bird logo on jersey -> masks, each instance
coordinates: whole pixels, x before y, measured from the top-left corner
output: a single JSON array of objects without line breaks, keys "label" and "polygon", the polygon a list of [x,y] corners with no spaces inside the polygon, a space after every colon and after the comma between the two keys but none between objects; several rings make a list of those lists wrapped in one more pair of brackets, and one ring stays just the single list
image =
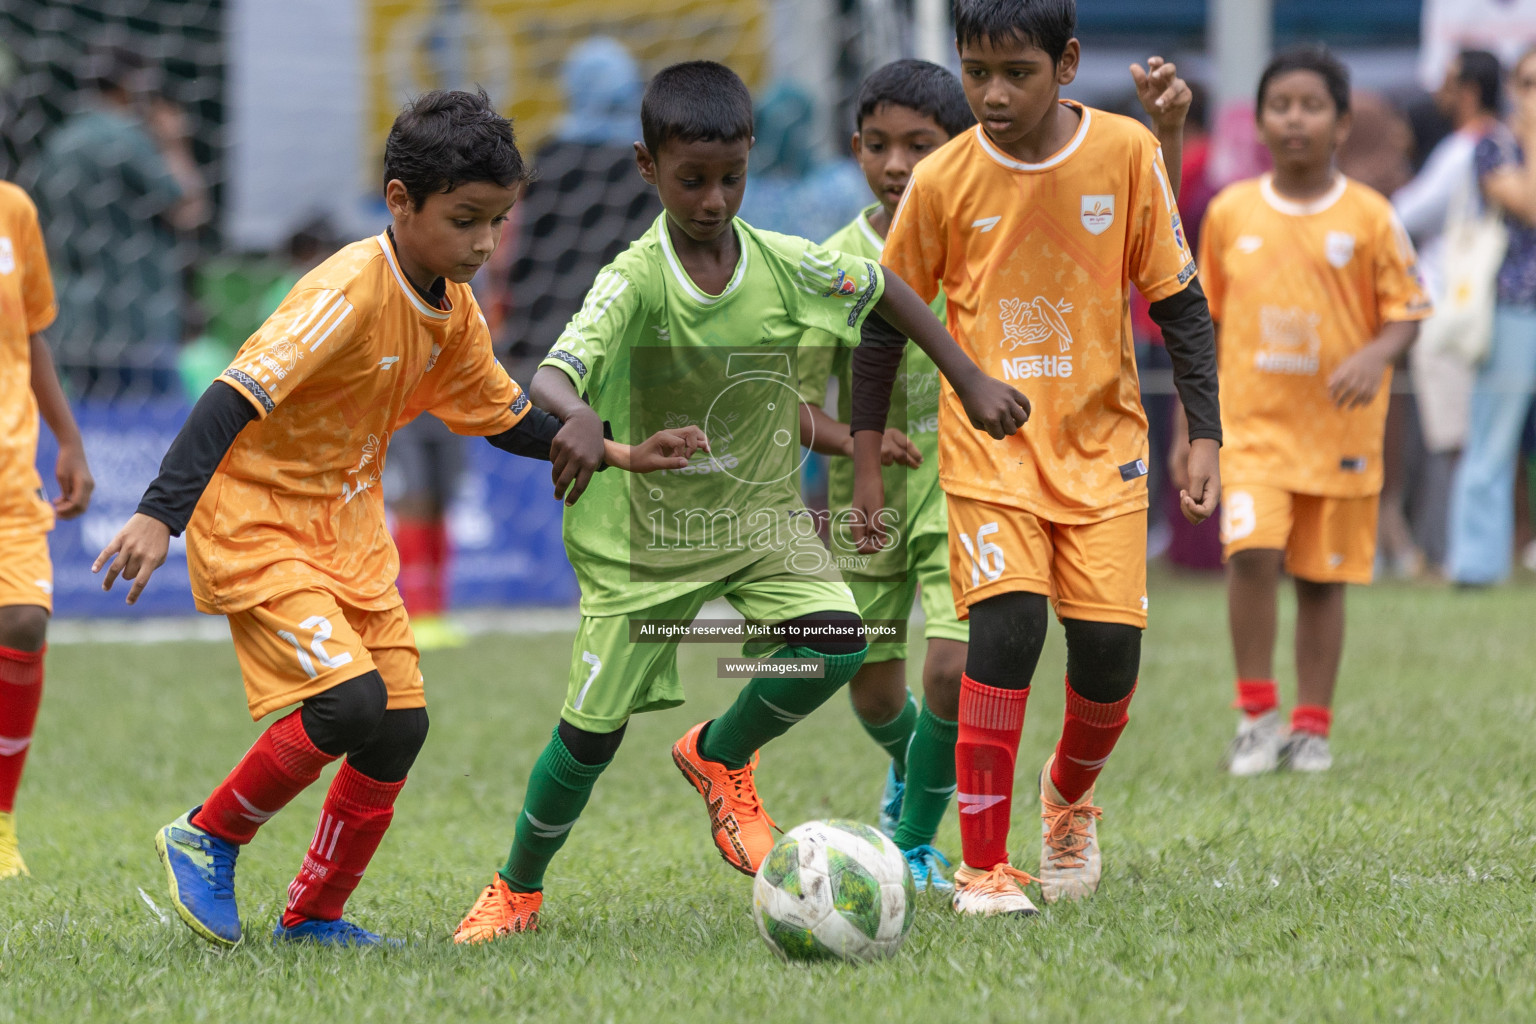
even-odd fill
[{"label": "bird logo on jersey", "polygon": [[1065,299],[1053,304],[1040,295],[1027,303],[1021,299],[999,299],[1001,323],[1004,341],[1010,344],[1012,350],[1045,342],[1054,337],[1062,353],[1069,351],[1072,343],[1072,334],[1062,315],[1072,311],[1072,305]]},{"label": "bird logo on jersey", "polygon": [[1093,235],[1102,235],[1113,224],[1115,209],[1115,196],[1111,194],[1105,195],[1082,195],[1080,209],[1081,223]]}]

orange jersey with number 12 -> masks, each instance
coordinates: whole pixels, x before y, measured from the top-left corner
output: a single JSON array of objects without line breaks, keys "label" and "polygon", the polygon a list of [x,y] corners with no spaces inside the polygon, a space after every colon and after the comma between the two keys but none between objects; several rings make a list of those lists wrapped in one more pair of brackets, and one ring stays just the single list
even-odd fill
[{"label": "orange jersey with number 12", "polygon": [[977,125],[917,165],[886,241],[881,262],[931,302],[941,287],[948,298],[948,326],[962,348],[987,373],[1012,384],[1031,398],[1033,417],[1019,433],[1000,442],[975,429],[946,381],[940,412],[940,481],[946,492],[1022,509],[1049,521],[1066,524],[1097,522],[1146,507],[1147,420],[1140,401],[1128,307],[1132,283],[1154,302],[1181,291],[1196,273],[1157,143],[1149,131],[1133,120],[1065,101],[1081,118],[1075,135],[1060,151],[1038,165],[1018,161],[1000,151]]},{"label": "orange jersey with number 12", "polygon": [[391,432],[420,413],[433,413],[457,434],[491,435],[513,428],[530,404],[494,357],[488,328],[467,284],[446,284],[447,309],[433,308],[415,291],[399,267],[390,238],[384,234],[348,246],[305,276],[255,335],[245,343],[221,378],[251,402],[260,418],[240,432],[199,503],[187,531],[189,566],[196,603],[205,612],[228,613],[251,608],[279,594],[317,586],[357,609],[382,610],[398,605],[398,556],[386,527],[380,482]]}]

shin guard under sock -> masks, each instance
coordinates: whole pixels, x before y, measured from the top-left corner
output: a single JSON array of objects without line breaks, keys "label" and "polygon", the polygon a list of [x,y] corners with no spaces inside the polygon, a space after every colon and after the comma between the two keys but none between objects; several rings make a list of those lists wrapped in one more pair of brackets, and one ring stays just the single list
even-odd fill
[{"label": "shin guard under sock", "polygon": [[0,646],[0,813],[13,812],[14,800],[31,742],[41,698],[44,667],[44,650],[22,651]]},{"label": "shin guard under sock", "polygon": [[1001,689],[982,685],[965,674],[962,679],[955,753],[957,792],[960,814],[960,829],[964,864],[984,872],[1008,860],[1007,841],[1017,750],[1030,689]]},{"label": "shin guard under sock", "polygon": [[811,713],[851,679],[862,664],[867,649],[849,654],[827,655],[803,647],[787,646],[774,653],[772,658],[821,658],[824,662],[823,678],[757,677],[744,687],[731,707],[708,725],[699,743],[699,754],[732,770],[743,768],[759,748]]},{"label": "shin guard under sock", "polygon": [[1066,803],[1074,803],[1091,789],[1128,721],[1128,708],[1135,690],[1120,700],[1110,703],[1098,703],[1089,701],[1078,694],[1067,680],[1063,731],[1051,767],[1051,781]]},{"label": "shin guard under sock", "polygon": [[357,886],[392,819],[394,802],[406,781],[380,782],[364,775],[344,762],[328,790],[314,837],[297,876],[289,886],[287,906],[281,922],[288,928],[307,920],[337,920],[342,916],[346,901]]},{"label": "shin guard under sock", "polygon": [[337,758],[321,751],[311,742],[302,725],[301,711],[296,710],[275,723],[262,734],[236,767],[207,799],[190,823],[227,841],[238,844],[249,843],[259,827],[320,776],[321,768]]},{"label": "shin guard under sock", "polygon": [[587,803],[596,781],[611,761],[589,766],[575,760],[556,730],[536,762],[528,786],[522,810],[517,819],[514,841],[500,875],[512,890],[522,892],[541,891],[546,867],[562,846]]},{"label": "shin guard under sock", "polygon": [[956,786],[956,740],[959,723],[946,721],[933,715],[925,704],[917,719],[907,757],[906,788],[900,822],[893,838],[899,848],[905,850],[932,843]]}]

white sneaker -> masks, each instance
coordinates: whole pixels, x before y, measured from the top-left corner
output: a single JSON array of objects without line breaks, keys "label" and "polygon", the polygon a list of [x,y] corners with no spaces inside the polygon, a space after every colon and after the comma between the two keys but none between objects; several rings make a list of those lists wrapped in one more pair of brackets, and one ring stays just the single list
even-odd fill
[{"label": "white sneaker", "polygon": [[1279,758],[1283,767],[1291,771],[1306,772],[1322,772],[1330,769],[1333,762],[1328,738],[1314,733],[1306,732],[1293,732],[1284,745]]},{"label": "white sneaker", "polygon": [[1224,759],[1228,771],[1235,776],[1250,776],[1275,771],[1279,766],[1281,750],[1285,743],[1285,735],[1281,722],[1281,714],[1277,708],[1256,717],[1241,715],[1236,735],[1229,746]]},{"label": "white sneaker", "polygon": [[1097,821],[1102,815],[1101,809],[1093,804],[1094,786],[1071,805],[1064,802],[1050,779],[1050,769],[1054,759],[1054,753],[1041,771],[1039,782],[1042,815],[1042,837],[1039,881],[1043,900],[1047,903],[1085,898],[1092,895],[1098,887],[1102,872],[1102,857],[1097,837]]},{"label": "white sneaker", "polygon": [[1038,914],[1038,910],[1025,893],[1023,887],[1037,880],[1004,862],[986,872],[962,864],[954,875],[952,904],[958,913],[978,916],[1009,915],[1031,916]]}]

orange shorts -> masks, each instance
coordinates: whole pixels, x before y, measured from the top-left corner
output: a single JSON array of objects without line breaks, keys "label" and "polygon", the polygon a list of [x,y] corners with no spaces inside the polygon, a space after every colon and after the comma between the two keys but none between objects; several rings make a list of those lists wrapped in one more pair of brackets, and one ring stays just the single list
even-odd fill
[{"label": "orange shorts", "polygon": [[968,618],[968,606],[1001,593],[1020,591],[1049,595],[1058,617],[1147,627],[1146,571],[1147,511],[1140,510],[1091,524],[1058,524],[1016,508],[949,494],[950,579],[959,618]]},{"label": "orange shorts", "polygon": [[1379,495],[1345,498],[1298,494],[1270,486],[1228,482],[1222,496],[1221,531],[1224,559],[1239,551],[1254,549],[1284,550],[1286,571],[1296,578],[1319,583],[1369,583],[1372,578],[1376,544]]},{"label": "orange shorts", "polygon": [[377,612],[342,606],[332,594],[319,588],[281,594],[260,605],[228,616],[253,720],[376,669],[386,684],[389,709],[425,707],[423,679],[419,669],[418,652],[403,604]]},{"label": "orange shorts", "polygon": [[40,606],[52,612],[53,573],[46,532],[34,529],[12,530],[0,525],[0,606],[25,605]]}]

